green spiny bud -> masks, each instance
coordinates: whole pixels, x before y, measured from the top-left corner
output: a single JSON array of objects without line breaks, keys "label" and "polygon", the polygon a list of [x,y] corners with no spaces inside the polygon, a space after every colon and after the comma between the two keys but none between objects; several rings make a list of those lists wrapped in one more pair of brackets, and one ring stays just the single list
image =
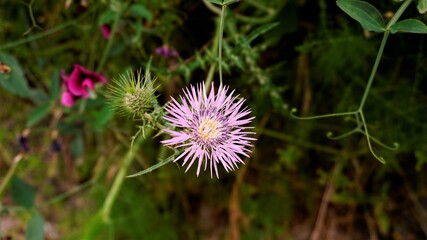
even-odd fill
[{"label": "green spiny bud", "polygon": [[130,116],[133,118],[138,117],[144,118],[144,114],[152,112],[156,104],[156,97],[155,92],[158,87],[154,87],[154,82],[149,79],[145,79],[139,70],[136,74],[130,71],[126,74],[121,74],[118,79],[114,79],[112,85],[110,85],[108,97],[111,104],[121,113],[125,115]]}]

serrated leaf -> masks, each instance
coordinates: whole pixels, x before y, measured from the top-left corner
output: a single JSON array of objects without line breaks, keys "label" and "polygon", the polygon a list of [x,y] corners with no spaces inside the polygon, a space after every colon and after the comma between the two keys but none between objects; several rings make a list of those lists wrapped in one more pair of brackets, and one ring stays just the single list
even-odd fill
[{"label": "serrated leaf", "polygon": [[280,24],[277,22],[273,23],[271,23],[263,25],[257,28],[250,33],[247,37],[247,42],[248,44],[254,40],[261,35],[267,32]]},{"label": "serrated leaf", "polygon": [[140,4],[133,4],[130,8],[130,12],[133,16],[147,19],[148,21],[152,21],[153,19],[153,17],[151,13],[145,6],[146,5]]},{"label": "serrated leaf", "polygon": [[35,196],[36,192],[35,188],[29,185],[18,177],[14,175],[11,181],[11,191],[12,199],[18,204],[28,209],[32,208],[34,205]]},{"label": "serrated leaf", "polygon": [[199,52],[196,51],[195,54],[195,61],[198,62],[202,69],[206,69],[206,63],[202,56],[201,56]]},{"label": "serrated leaf", "polygon": [[31,127],[33,126],[41,120],[48,115],[50,108],[50,102],[47,102],[37,107],[31,111],[27,120],[27,127]]},{"label": "serrated leaf", "polygon": [[182,151],[175,151],[175,153],[170,156],[166,159],[162,161],[161,161],[154,165],[146,169],[136,173],[126,176],[127,178],[131,178],[143,175],[147,173],[151,172],[156,169],[163,166],[168,163],[174,160],[178,155],[182,153]]},{"label": "serrated leaf", "polygon": [[414,33],[427,34],[427,27],[424,23],[417,19],[406,19],[396,23],[390,27],[390,32],[394,34],[395,33],[399,32],[410,33]]},{"label": "serrated leaf", "polygon": [[44,238],[44,219],[42,215],[36,211],[34,211],[27,225],[26,234],[26,240],[43,240]]},{"label": "serrated leaf", "polygon": [[384,32],[386,27],[383,19],[380,12],[372,5],[368,2],[356,0],[338,0],[337,3],[338,7],[351,17],[360,23],[364,29],[371,31],[378,32]]},{"label": "serrated leaf", "polygon": [[427,12],[427,0],[418,0],[417,7],[420,14],[423,14]]}]

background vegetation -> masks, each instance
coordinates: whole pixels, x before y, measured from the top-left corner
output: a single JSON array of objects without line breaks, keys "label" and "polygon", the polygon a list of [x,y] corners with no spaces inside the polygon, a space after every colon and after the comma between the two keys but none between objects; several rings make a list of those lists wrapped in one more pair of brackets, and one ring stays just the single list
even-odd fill
[{"label": "background vegetation", "polygon": [[[221,172],[219,180],[210,178],[209,173],[196,177],[194,168],[186,174],[179,164],[171,163],[141,177],[126,179],[112,208],[110,224],[100,220],[99,213],[140,123],[114,113],[105,99],[108,86],[114,78],[130,69],[145,69],[151,58],[150,72],[157,78],[159,101],[162,105],[189,84],[203,81],[212,74],[215,83],[220,82],[217,77],[219,17],[220,7],[206,1],[173,0],[105,1],[14,1],[0,0],[0,61],[11,67],[12,72],[0,74],[0,178],[2,183],[17,157],[22,157],[10,182],[0,200],[0,238],[21,239],[42,236],[46,239],[162,239],[424,239],[427,235],[427,133],[426,38],[420,34],[395,34],[390,36],[364,110],[371,134],[386,144],[397,142],[401,145],[397,151],[390,151],[373,143],[376,152],[385,158],[386,165],[372,157],[362,133],[335,141],[326,138],[326,132],[341,133],[354,128],[354,119],[343,117],[303,121],[290,117],[290,109],[296,107],[302,116],[354,110],[362,96],[381,41],[381,34],[366,31],[355,21],[338,8],[335,1],[271,0],[243,0],[227,7],[224,29],[223,56],[224,82],[246,99],[253,112],[257,140],[252,155],[239,170],[228,174]],[[107,77],[109,84],[98,86],[95,98],[80,102],[73,108],[63,107],[60,102],[61,83],[60,70],[70,73],[74,64],[80,64]],[[164,137],[148,132],[128,170],[129,174],[145,169],[171,154],[158,143]],[[387,22],[401,4],[388,0],[368,1],[378,8]],[[402,17],[426,20],[413,3]],[[167,56],[156,53],[156,49],[163,46],[177,52],[179,56]],[[111,28],[109,39],[103,36],[100,26]]]}]

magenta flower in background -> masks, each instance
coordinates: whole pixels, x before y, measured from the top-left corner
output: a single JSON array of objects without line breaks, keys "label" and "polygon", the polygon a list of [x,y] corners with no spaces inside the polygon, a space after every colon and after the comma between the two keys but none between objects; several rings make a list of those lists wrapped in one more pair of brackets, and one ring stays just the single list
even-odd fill
[{"label": "magenta flower in background", "polygon": [[107,39],[109,39],[111,35],[110,29],[107,25],[103,24],[100,27],[100,29],[104,38]]},{"label": "magenta flower in background", "polygon": [[168,124],[172,128],[163,130],[170,134],[173,138],[161,142],[166,146],[170,146],[183,151],[174,161],[183,160],[182,166],[187,165],[186,172],[197,159],[197,177],[203,164],[205,172],[209,164],[211,174],[211,178],[214,170],[217,178],[219,178],[218,169],[218,165],[222,165],[227,172],[238,168],[237,163],[245,163],[241,160],[241,156],[248,156],[249,150],[248,148],[253,146],[251,142],[257,139],[249,136],[256,133],[250,129],[253,127],[244,126],[250,123],[255,118],[247,116],[252,112],[249,108],[243,106],[244,98],[237,100],[237,96],[232,96],[234,91],[228,94],[228,87],[220,86],[216,93],[215,93],[213,84],[211,91],[207,95],[205,86],[201,83],[195,87],[191,86],[184,90],[184,97],[180,96],[181,104],[173,98],[165,107],[167,113],[164,117]]},{"label": "magenta flower in background", "polygon": [[75,99],[72,94],[67,91],[65,91],[62,93],[61,100],[62,105],[69,107],[72,107],[74,105],[75,101]]},{"label": "magenta flower in background", "polygon": [[65,87],[65,91],[62,93],[61,102],[64,106],[72,107],[77,99],[81,98],[85,99],[89,97],[89,91],[93,91],[95,88],[95,83],[106,83],[107,79],[103,76],[95,72],[88,70],[77,64],[74,64],[74,69],[68,77],[64,71],[65,70],[61,70],[61,77],[64,83]]}]

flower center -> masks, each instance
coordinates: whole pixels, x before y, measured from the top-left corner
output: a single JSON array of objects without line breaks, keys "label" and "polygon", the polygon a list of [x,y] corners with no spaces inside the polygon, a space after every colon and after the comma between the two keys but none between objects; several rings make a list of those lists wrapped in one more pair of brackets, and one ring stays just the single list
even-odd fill
[{"label": "flower center", "polygon": [[213,119],[208,118],[204,118],[199,125],[197,129],[197,132],[202,139],[205,140],[210,140],[216,138],[221,135],[220,130],[220,129],[222,125],[221,123]]}]

